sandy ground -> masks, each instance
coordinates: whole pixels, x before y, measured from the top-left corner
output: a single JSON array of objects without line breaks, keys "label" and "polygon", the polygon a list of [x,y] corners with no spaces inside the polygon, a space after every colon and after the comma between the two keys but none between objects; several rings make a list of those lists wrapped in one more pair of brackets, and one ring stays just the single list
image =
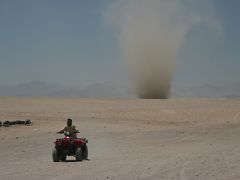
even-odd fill
[{"label": "sandy ground", "polygon": [[[0,100],[0,120],[30,119],[34,122],[32,126],[17,125],[9,127],[0,127],[0,180],[31,179],[55,179],[59,180],[74,179],[100,179],[149,179],[204,180],[210,180],[214,179],[225,180],[240,179],[240,100],[211,99],[181,99],[159,100],[107,100],[85,99],[47,98],[2,98]],[[68,157],[67,162],[52,163],[51,151],[54,146],[53,141],[62,135],[54,133],[64,127],[67,118],[72,118],[81,132],[80,136],[86,137],[89,141],[89,161],[74,162],[72,157]]]}]

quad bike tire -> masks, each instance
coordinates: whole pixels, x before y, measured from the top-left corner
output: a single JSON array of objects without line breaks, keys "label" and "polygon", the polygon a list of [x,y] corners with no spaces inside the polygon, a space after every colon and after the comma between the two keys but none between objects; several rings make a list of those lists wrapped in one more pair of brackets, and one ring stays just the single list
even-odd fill
[{"label": "quad bike tire", "polygon": [[66,154],[61,154],[60,159],[61,157],[61,161],[66,161]]},{"label": "quad bike tire", "polygon": [[88,158],[88,149],[87,145],[85,145],[83,153],[83,159],[87,160]]},{"label": "quad bike tire", "polygon": [[53,148],[52,152],[52,156],[53,162],[59,162],[59,157],[58,152],[56,148]]},{"label": "quad bike tire", "polygon": [[83,159],[83,154],[81,146],[80,148],[79,146],[76,150],[75,154],[76,156],[76,160],[78,161],[82,161]]}]

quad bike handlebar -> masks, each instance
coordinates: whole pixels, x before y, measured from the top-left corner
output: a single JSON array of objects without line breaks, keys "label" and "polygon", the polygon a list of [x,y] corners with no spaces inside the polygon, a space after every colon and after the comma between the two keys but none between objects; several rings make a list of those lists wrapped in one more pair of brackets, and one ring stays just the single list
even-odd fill
[{"label": "quad bike handlebar", "polygon": [[79,131],[75,131],[71,132],[66,131],[62,132],[63,131],[59,131],[55,133],[61,134],[65,134],[76,133],[81,133]]}]

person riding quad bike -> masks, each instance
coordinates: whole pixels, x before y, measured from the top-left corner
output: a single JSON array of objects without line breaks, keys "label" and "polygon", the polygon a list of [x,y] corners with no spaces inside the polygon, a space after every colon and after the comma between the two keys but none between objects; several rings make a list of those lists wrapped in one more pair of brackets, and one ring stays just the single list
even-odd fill
[{"label": "person riding quad bike", "polygon": [[77,161],[81,161],[85,159],[87,160],[88,158],[88,149],[87,145],[88,141],[86,138],[77,138],[77,136],[76,134],[80,132],[72,125],[72,119],[67,119],[67,126],[63,129],[57,132],[61,134],[64,133],[65,137],[63,138],[59,138],[54,141],[55,146],[54,147],[52,151],[52,156],[53,162],[66,161],[67,156],[73,156],[75,157]]},{"label": "person riding quad bike", "polygon": [[67,119],[67,126],[63,127],[65,128],[61,130],[56,133],[65,133],[65,132],[69,133],[68,136],[73,138],[77,138],[77,135],[75,134],[79,133],[79,132],[73,124],[72,126],[72,119]]}]

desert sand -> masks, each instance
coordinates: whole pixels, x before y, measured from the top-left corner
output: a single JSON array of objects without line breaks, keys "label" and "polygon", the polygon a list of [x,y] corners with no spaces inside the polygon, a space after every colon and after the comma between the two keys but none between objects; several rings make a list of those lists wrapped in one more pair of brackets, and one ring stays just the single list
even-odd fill
[{"label": "desert sand", "polygon": [[[72,179],[77,180],[82,179],[86,180],[117,179],[123,180],[148,179],[205,180],[225,180],[240,179],[240,100],[214,99],[179,99],[157,100],[124,99],[119,100],[60,98],[25,98],[4,97],[0,99],[0,121],[6,120],[31,119],[33,123],[31,126],[15,125],[8,127],[0,127],[0,180],[52,179],[61,180]],[[62,135],[54,133],[65,126],[67,118],[72,118],[74,123],[80,131],[80,136],[88,139],[89,161],[75,162],[73,157],[68,157],[66,162],[53,162],[51,155],[54,140]]]}]

